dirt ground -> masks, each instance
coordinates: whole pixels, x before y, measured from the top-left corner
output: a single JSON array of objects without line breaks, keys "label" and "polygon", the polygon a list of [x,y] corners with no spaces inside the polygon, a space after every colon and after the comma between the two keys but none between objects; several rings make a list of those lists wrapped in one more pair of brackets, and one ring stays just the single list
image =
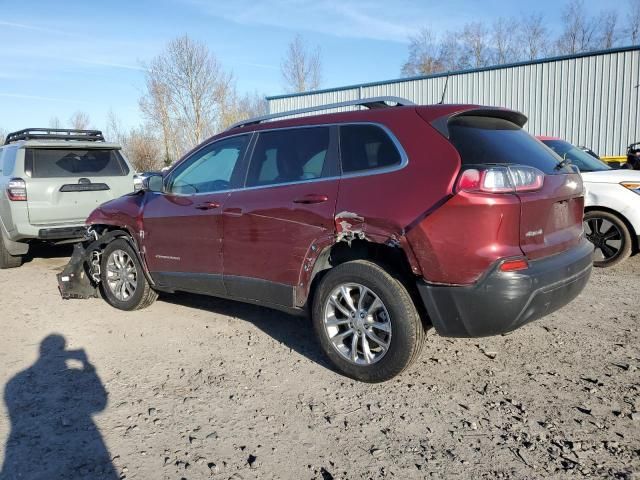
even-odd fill
[{"label": "dirt ground", "polygon": [[424,354],[413,368],[386,384],[371,385],[354,382],[334,372],[320,354],[308,320],[240,303],[184,294],[164,296],[147,310],[131,313],[116,311],[101,300],[60,300],[54,275],[66,262],[65,251],[47,251],[18,269],[0,271],[0,383],[5,400],[0,413],[1,479],[104,478],[153,479],[264,479],[561,478],[570,477],[639,478],[640,466],[640,294],[640,256],[608,271],[596,270],[584,294],[564,309],[508,335],[481,339],[447,339],[430,332]]}]

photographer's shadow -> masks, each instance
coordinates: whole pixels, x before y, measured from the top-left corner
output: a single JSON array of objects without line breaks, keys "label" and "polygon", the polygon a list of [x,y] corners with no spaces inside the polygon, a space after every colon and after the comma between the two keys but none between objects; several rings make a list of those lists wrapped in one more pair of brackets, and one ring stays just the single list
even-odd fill
[{"label": "photographer's shadow", "polygon": [[49,335],[41,342],[39,358],[32,366],[13,377],[6,386],[4,398],[11,422],[11,432],[6,444],[4,461],[0,475],[0,480],[29,479],[119,479],[107,448],[91,416],[105,409],[107,402],[107,393],[93,366],[89,362],[84,350],[66,350],[66,341],[61,335]]}]

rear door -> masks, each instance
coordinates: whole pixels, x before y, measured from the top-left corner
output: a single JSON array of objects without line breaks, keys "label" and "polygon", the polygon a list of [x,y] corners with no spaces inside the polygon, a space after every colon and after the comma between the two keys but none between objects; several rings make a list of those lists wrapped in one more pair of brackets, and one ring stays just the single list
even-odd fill
[{"label": "rear door", "polygon": [[518,164],[537,168],[545,174],[544,183],[539,190],[528,192],[517,193],[521,203],[520,228],[520,247],[529,259],[535,259],[564,251],[579,243],[582,231],[582,223],[584,204],[584,195],[581,177],[568,165],[562,164],[562,159],[514,123],[502,118],[466,114],[449,120],[448,128],[450,141],[454,144],[460,155],[463,168],[475,165],[499,165]]},{"label": "rear door", "polygon": [[335,235],[334,216],[339,183],[337,169],[337,131],[335,127],[322,126],[273,130],[259,133],[251,157],[245,188],[234,192],[225,205],[223,214],[224,230],[223,252],[224,262],[224,280],[227,293],[231,296],[292,307],[294,300],[294,292],[313,245]]},{"label": "rear door", "polygon": [[105,202],[133,191],[132,175],[119,150],[112,148],[58,148],[48,147],[36,148],[27,146],[24,153],[25,180],[27,184],[27,204],[30,224],[38,225],[82,224],[94,208]]}]

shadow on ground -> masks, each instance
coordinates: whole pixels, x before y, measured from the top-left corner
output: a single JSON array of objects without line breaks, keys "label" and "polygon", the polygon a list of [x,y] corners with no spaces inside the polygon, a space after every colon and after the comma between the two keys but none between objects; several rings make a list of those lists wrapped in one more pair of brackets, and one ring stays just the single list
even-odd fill
[{"label": "shadow on ground", "polygon": [[50,335],[41,342],[39,359],[30,367],[14,376],[6,385],[4,398],[11,422],[11,431],[6,444],[4,463],[0,472],[0,480],[24,479],[90,479],[115,480],[119,478],[111,461],[111,457],[92,416],[105,408],[107,404],[107,393],[84,350],[66,350],[66,341],[62,335]]},{"label": "shadow on ground", "polygon": [[309,318],[305,316],[295,316],[275,310],[246,303],[201,295],[178,292],[174,294],[161,294],[161,300],[169,303],[198,309],[243,320],[251,323],[270,336],[287,347],[332,371],[331,366],[324,356],[316,340],[312,324]]},{"label": "shadow on ground", "polygon": [[73,252],[73,244],[54,245],[42,242],[35,242],[30,245],[28,254],[23,257],[24,264],[39,258],[49,259],[70,257]]}]

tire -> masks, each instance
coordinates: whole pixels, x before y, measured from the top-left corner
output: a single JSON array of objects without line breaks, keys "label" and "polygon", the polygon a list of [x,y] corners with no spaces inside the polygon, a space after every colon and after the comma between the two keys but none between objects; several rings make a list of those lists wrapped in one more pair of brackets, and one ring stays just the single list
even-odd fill
[{"label": "tire", "polygon": [[606,211],[598,210],[591,210],[585,213],[584,222],[587,239],[595,245],[594,262],[594,266],[607,268],[617,265],[628,258],[632,251],[632,238],[629,229],[623,220],[616,215]]},{"label": "tire", "polygon": [[16,268],[21,266],[23,261],[23,257],[19,256],[11,255],[7,249],[4,243],[4,234],[0,233],[3,236],[0,239],[0,269]]},{"label": "tire", "polygon": [[[382,382],[397,376],[419,357],[424,343],[425,329],[411,296],[403,284],[378,265],[364,259],[339,265],[329,271],[321,281],[314,297],[312,309],[312,320],[317,338],[324,353],[341,373],[356,380],[372,383]],[[353,358],[355,334],[348,334],[349,330],[358,332],[355,344],[355,362]],[[351,298],[351,306],[347,303],[345,293]],[[375,302],[376,296],[381,304]]]},{"label": "tire", "polygon": [[[121,310],[131,311],[145,308],[149,306],[158,298],[158,294],[150,287],[136,253],[129,242],[121,238],[113,241],[106,246],[102,253],[101,262],[100,287],[103,297],[110,305]],[[118,280],[126,277],[125,283]]]}]

